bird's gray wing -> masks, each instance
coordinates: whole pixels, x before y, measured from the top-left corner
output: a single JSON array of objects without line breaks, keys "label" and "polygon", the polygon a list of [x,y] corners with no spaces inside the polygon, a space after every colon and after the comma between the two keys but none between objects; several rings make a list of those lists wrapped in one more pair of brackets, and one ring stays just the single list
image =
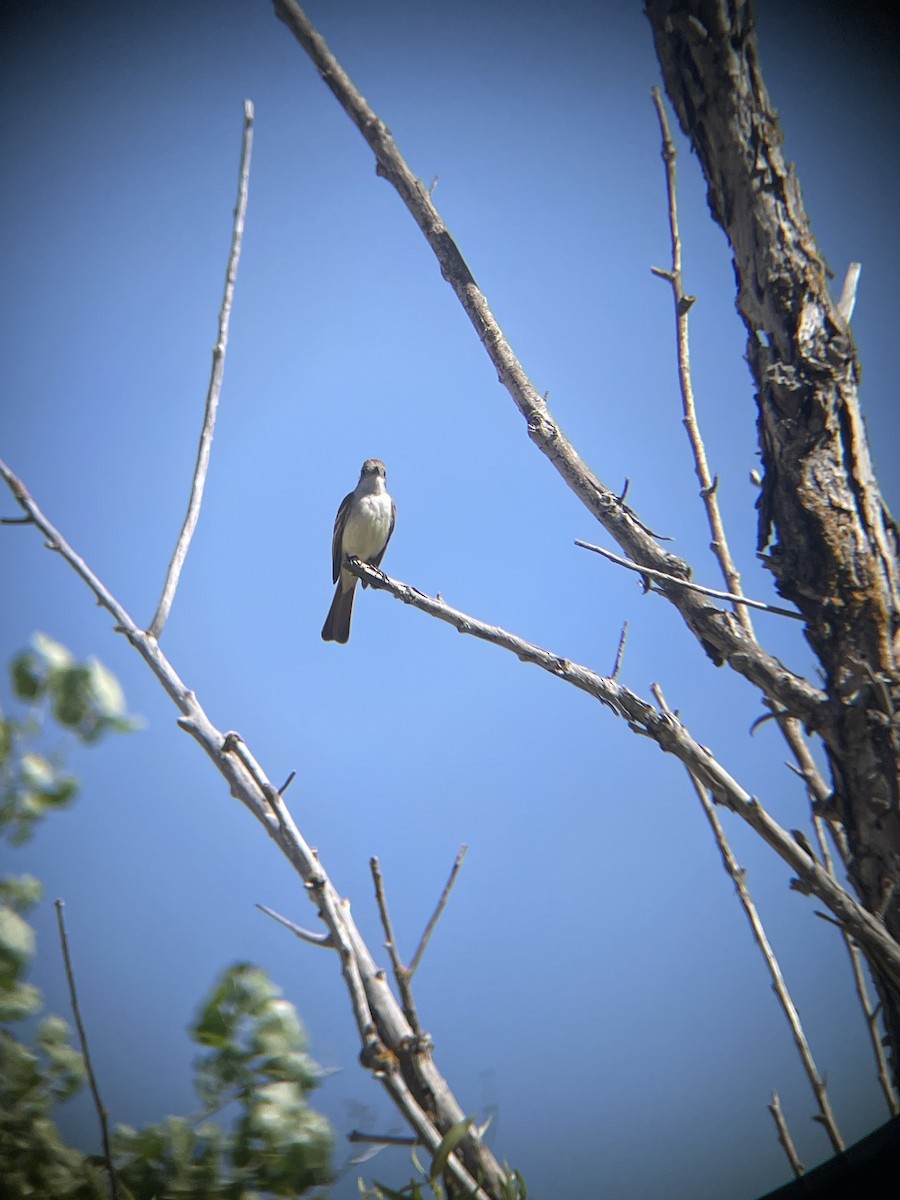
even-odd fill
[{"label": "bird's gray wing", "polygon": [[339,507],[335,520],[332,545],[333,583],[338,581],[343,559],[342,546],[344,531],[351,504],[355,493],[351,492],[344,498]]}]

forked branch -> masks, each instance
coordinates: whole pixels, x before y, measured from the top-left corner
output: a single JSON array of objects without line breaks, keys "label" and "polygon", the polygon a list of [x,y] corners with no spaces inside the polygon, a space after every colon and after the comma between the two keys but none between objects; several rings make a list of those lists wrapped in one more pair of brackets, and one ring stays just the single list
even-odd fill
[{"label": "forked branch", "polygon": [[457,855],[446,884],[409,965],[404,965],[401,959],[388,907],[380,863],[377,857],[371,857],[370,864],[376,895],[376,900],[387,940],[385,944],[390,956],[405,1015],[416,1034],[422,1034],[411,986],[411,981],[420,963],[439,919],[445,909],[468,847],[463,845]]}]

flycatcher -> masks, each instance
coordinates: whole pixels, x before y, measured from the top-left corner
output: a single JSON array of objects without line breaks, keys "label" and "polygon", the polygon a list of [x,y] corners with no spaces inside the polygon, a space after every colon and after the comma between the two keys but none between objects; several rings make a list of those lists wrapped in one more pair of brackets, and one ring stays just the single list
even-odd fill
[{"label": "flycatcher", "polygon": [[[345,558],[354,557],[376,568],[380,565],[394,528],[396,507],[385,486],[386,471],[382,461],[374,459],[364,461],[357,486],[341,503],[335,521],[332,547],[333,579],[337,586],[331,607],[322,630],[322,640],[346,643],[349,638],[354,593],[359,579],[344,567]],[[369,585],[363,580],[363,588]]]}]

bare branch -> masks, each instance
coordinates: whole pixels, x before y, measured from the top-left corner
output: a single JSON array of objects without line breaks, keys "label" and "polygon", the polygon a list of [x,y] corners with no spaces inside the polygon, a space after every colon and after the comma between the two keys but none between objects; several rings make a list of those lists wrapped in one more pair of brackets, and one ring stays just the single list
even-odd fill
[{"label": "bare branch", "polygon": [[850,263],[847,270],[840,297],[837,303],[836,308],[838,313],[845,323],[849,325],[855,306],[861,269],[861,263]]},{"label": "bare branch", "polygon": [[[673,577],[687,579],[691,573],[685,561],[665,551],[631,509],[589,469],[558,425],[544,397],[537,391],[506,339],[462,255],[421,181],[413,174],[397,148],[385,124],[375,114],[295,0],[274,0],[275,13],[290,29],[314,63],[323,80],[364,137],[377,160],[377,172],[395,187],[438,259],[443,276],[455,292],[504,385],[525,420],[529,436],[568,485],[630,557]],[[823,694],[748,638],[734,616],[705,604],[691,588],[678,588],[665,593],[709,655],[719,664],[724,662],[801,717],[811,729],[824,720]]]},{"label": "bare branch", "polygon": [[290,930],[300,939],[310,944],[325,948],[334,948],[334,941],[330,932],[312,932],[298,925],[267,906],[257,902],[256,907],[261,911]]},{"label": "bare branch", "polygon": [[768,1107],[774,1119],[778,1133],[778,1139],[785,1151],[795,1177],[800,1178],[805,1172],[805,1168],[799,1158],[784,1117],[777,1091],[773,1091],[772,1100]]},{"label": "bare branch", "polygon": [[232,240],[227,268],[224,293],[218,321],[218,338],[213,350],[211,375],[206,400],[205,412],[187,512],[167,574],[161,598],[148,632],[158,639],[168,618],[185,560],[199,517],[207,474],[223,376],[229,324],[246,215],[253,136],[254,108],[248,99],[244,105],[244,121],[237,202],[235,207]]},{"label": "bare branch", "polygon": [[445,908],[468,849],[468,845],[463,844],[458,852],[449,876],[434,912],[428,923],[413,957],[407,970],[409,979],[413,976],[421,962],[423,956],[437,923]]},{"label": "bare branch", "polygon": [[388,908],[379,859],[374,856],[369,861],[375,887],[376,898],[386,938],[385,944],[390,956],[405,1015],[416,1035],[422,1033],[410,984],[411,971],[404,966],[399,956],[396,940]]},{"label": "bare branch", "polygon": [[62,899],[56,899],[55,904],[60,941],[72,1009],[93,1101],[100,1124],[104,1159],[107,1169],[112,1200],[119,1200],[118,1183],[112,1160],[108,1123],[108,1113],[101,1098],[90,1055],[86,1031],[81,1015],[65,923],[64,910],[65,904]]},{"label": "bare branch", "polygon": [[346,568],[377,590],[386,590],[396,598],[453,626],[460,632],[497,645],[601,701],[626,722],[633,732],[649,737],[665,751],[674,754],[720,802],[743,818],[798,875],[804,887],[817,896],[896,983],[900,986],[900,948],[875,915],[869,912],[763,808],[758,799],[746,792],[704,746],[697,742],[673,714],[662,712],[614,680],[599,676],[582,666],[540,648],[500,628],[485,623],[384,574],[354,558],[348,558]]},{"label": "bare branch", "polygon": [[682,399],[683,421],[690,443],[696,473],[712,539],[711,548],[721,568],[728,592],[733,600],[737,617],[748,633],[753,634],[752,623],[744,605],[734,598],[742,595],[741,578],[730,552],[716,494],[717,488],[709,468],[705,447],[697,419],[690,364],[689,313],[695,299],[684,294],[682,272],[682,252],[677,210],[676,164],[677,152],[670,132],[660,89],[654,86],[651,96],[658,116],[663,146],[662,157],[665,165],[669,223],[672,252],[672,268],[664,276],[671,285],[675,310],[678,374]]},{"label": "bare branch", "polygon": [[[412,1030],[354,922],[347,902],[336,892],[315,851],[302,836],[281,797],[238,735],[225,735],[209,719],[194,693],[181,679],[153,636],[142,629],[40,510],[20,480],[0,460],[0,473],[20,505],[45,537],[49,548],[60,554],[114,618],[116,632],[121,632],[140,654],[182,714],[178,724],[197,741],[226,780],[232,792],[260,822],[304,881],[305,889],[331,933],[342,964],[342,970],[363,1047],[360,1058],[384,1086],[403,1115],[433,1154],[439,1149],[444,1135],[466,1116],[434,1062],[430,1046]],[[477,1200],[502,1194],[504,1171],[474,1131],[459,1142],[447,1165],[455,1180]],[[430,1116],[416,1097],[428,1097]]]},{"label": "bare branch", "polygon": [[[817,1102],[822,1121],[835,1152],[839,1153],[845,1148],[829,1100],[826,1085],[818,1070],[801,1023],[800,1017],[784,979],[777,959],[746,881],[746,874],[735,858],[724,830],[705,788],[690,771],[691,781],[712,830],[726,872],[732,881],[772,980],[772,986],[790,1027],[797,1049]],[[663,710],[671,713],[658,683],[650,689]]]},{"label": "bare branch", "polygon": [[703,586],[630,561],[603,548],[576,538],[575,545],[594,552],[619,565],[675,588],[691,590],[700,594],[755,608],[764,611],[802,621],[804,618],[802,614],[739,595]]}]

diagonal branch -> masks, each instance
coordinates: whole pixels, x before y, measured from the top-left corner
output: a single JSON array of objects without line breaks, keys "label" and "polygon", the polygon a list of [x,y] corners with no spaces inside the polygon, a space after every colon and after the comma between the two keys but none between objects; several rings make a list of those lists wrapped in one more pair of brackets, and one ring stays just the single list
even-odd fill
[{"label": "diagonal branch", "polygon": [[[544,397],[536,389],[512,349],[423,183],[412,173],[385,126],[365,100],[295,0],[274,0],[276,14],[290,29],[314,63],[324,81],[367,142],[377,159],[377,172],[394,186],[435,254],[444,277],[459,299],[500,378],[527,424],[529,436],[569,486],[629,557],[679,579],[689,579],[691,570],[683,560],[665,550],[621,498],[589,469],[559,426]],[[711,607],[689,589],[662,589],[717,666],[726,663],[813,728],[826,719],[821,692],[750,640],[733,615]]]},{"label": "diagonal branch", "polygon": [[602,677],[587,668],[537,646],[501,628],[487,624],[354,558],[346,559],[347,569],[376,590],[385,590],[398,599],[468,634],[514,653],[521,661],[535,664],[547,672],[594,697],[628,723],[629,729],[656,742],[660,749],[676,756],[713,794],[717,802],[734,811],[799,875],[803,889],[815,894],[895,982],[900,987],[900,946],[889,934],[881,922],[840,885],[807,848],[779,824],[768,813],[689,732],[676,716],[661,711],[612,678]]},{"label": "diagonal branch", "polygon": [[229,325],[242,242],[248,197],[249,176],[253,136],[254,108],[248,99],[244,106],[244,121],[237,201],[234,212],[234,223],[222,304],[219,315],[217,340],[213,350],[211,375],[206,399],[205,412],[187,512],[168,570],[159,606],[149,627],[149,634],[158,639],[168,618],[186,557],[199,517],[208,469],[219,399],[223,377]]},{"label": "diagonal branch", "polygon": [[[195,738],[227,782],[231,792],[256,817],[303,880],[308,896],[326,925],[338,954],[362,1045],[361,1062],[372,1071],[431,1154],[436,1156],[445,1135],[466,1117],[434,1061],[429,1042],[416,1037],[353,920],[348,905],[333,886],[315,850],[305,841],[278,791],[238,736],[224,733],[212,723],[193,691],[184,683],[153,637],[139,627],[124,607],[44,515],[23,484],[0,459],[0,474],[33,524],[44,535],[48,548],[58,553],[78,575],[116,622],[115,627],[136,649],[182,714],[177,724]],[[504,1172],[478,1134],[473,1130],[460,1141],[446,1164],[454,1179],[475,1200],[504,1196]]]}]

